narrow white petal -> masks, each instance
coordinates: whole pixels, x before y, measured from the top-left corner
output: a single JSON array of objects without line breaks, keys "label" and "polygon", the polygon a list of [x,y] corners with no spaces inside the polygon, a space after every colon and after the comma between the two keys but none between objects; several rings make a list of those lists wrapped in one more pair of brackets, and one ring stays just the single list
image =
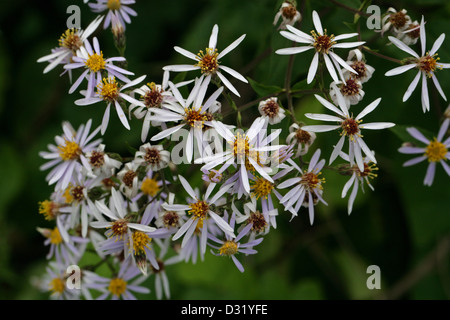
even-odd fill
[{"label": "narrow white petal", "polygon": [[309,50],[315,48],[312,46],[305,46],[303,47],[295,47],[279,49],[275,51],[276,54],[283,55],[289,55],[301,53]]},{"label": "narrow white petal", "polygon": [[404,43],[396,38],[391,36],[388,36],[388,39],[396,46],[401,50],[411,55],[416,58],[419,58],[419,56],[417,53]]},{"label": "narrow white petal", "polygon": [[320,18],[317,12],[314,10],[312,14],[313,22],[315,28],[317,32],[321,35],[325,34],[324,33],[321,22]]},{"label": "narrow white petal", "polygon": [[319,57],[319,53],[317,51],[314,56],[309,69],[307,78],[307,82],[308,84],[312,82],[316,74],[318,66]]},{"label": "narrow white petal", "polygon": [[420,79],[421,71],[418,71],[417,75],[415,77],[411,83],[408,87],[408,88],[404,95],[402,100],[403,102],[407,101],[417,86],[418,83]]},{"label": "narrow white petal", "polygon": [[335,130],[341,127],[338,125],[334,126],[332,125],[307,125],[309,126],[304,126],[303,125],[302,130],[306,131],[315,132],[325,132]]},{"label": "narrow white petal", "polygon": [[191,198],[196,199],[197,199],[197,196],[195,192],[188,182],[183,176],[179,175],[178,176],[178,177],[180,181],[184,188]]},{"label": "narrow white petal", "polygon": [[322,97],[316,94],[315,95],[316,99],[325,107],[330,110],[344,117],[346,116],[345,113],[344,113],[340,110],[334,105]]},{"label": "narrow white petal", "polygon": [[378,98],[371,103],[362,110],[355,119],[356,120],[362,119],[365,116],[371,112],[378,106],[381,101],[381,98]]},{"label": "narrow white petal", "polygon": [[365,129],[376,130],[389,128],[395,126],[395,124],[390,122],[375,122],[371,123],[368,123],[360,125],[360,128]]},{"label": "narrow white petal", "polygon": [[400,74],[405,72],[416,67],[416,64],[410,64],[406,65],[403,65],[390,70],[385,73],[385,76],[392,76]]},{"label": "narrow white petal", "polygon": [[423,112],[429,111],[430,108],[428,91],[427,82],[427,78],[425,74],[426,73],[422,73],[422,87],[421,98],[422,102]]},{"label": "narrow white petal", "polygon": [[442,44],[445,38],[445,34],[443,32],[439,37],[434,43],[429,53],[431,57],[432,56],[438,51]]},{"label": "narrow white petal", "polygon": [[195,61],[198,61],[198,57],[194,54],[193,53],[186,50],[180,47],[176,46],[174,47],[175,51],[176,51],[186,57],[191,59]]},{"label": "narrow white petal", "polygon": [[339,79],[334,68],[334,66],[327,54],[323,55],[323,56],[327,69],[329,72],[334,82],[339,82]]},{"label": "narrow white petal", "polygon": [[221,59],[223,57],[238,46],[244,39],[246,35],[244,34],[237,39],[223,50],[221,51],[217,57],[217,59]]},{"label": "narrow white petal", "polygon": [[217,24],[216,23],[213,27],[211,35],[209,41],[208,47],[212,49],[215,49],[217,44],[217,40],[218,34],[219,29]]}]

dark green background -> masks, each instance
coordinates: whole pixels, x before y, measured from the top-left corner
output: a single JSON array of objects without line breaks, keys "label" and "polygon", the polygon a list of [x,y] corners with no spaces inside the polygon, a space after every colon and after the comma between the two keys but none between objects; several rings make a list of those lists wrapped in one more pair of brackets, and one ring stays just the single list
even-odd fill
[{"label": "dark green background", "polygon": [[[449,234],[450,228],[449,178],[439,166],[433,187],[423,187],[426,163],[403,169],[402,163],[411,157],[396,152],[403,141],[404,125],[414,125],[436,135],[439,123],[438,114],[448,106],[430,84],[431,112],[422,114],[419,87],[406,104],[400,100],[415,75],[411,72],[388,78],[383,75],[396,64],[367,54],[368,63],[376,68],[374,76],[364,87],[366,95],[355,111],[382,96],[382,103],[364,121],[391,121],[398,124],[397,129],[369,132],[365,136],[367,143],[376,151],[380,169],[379,176],[374,182],[375,192],[359,193],[352,214],[347,216],[345,199],[340,199],[340,193],[347,178],[330,171],[323,172],[326,179],[324,196],[329,206],[317,205],[315,224],[310,226],[304,207],[298,217],[289,222],[290,214],[281,213],[278,219],[278,228],[270,233],[258,248],[259,254],[240,258],[247,270],[242,275],[229,260],[207,254],[205,261],[195,265],[183,263],[167,268],[173,299],[370,299],[383,297],[407,299],[448,299],[450,294]],[[66,7],[76,3],[82,8],[82,27],[86,26],[95,16],[82,1],[17,1],[2,1],[0,8],[0,190],[0,299],[45,299],[49,296],[36,290],[30,280],[43,274],[47,249],[35,227],[51,226],[38,213],[38,202],[48,198],[53,188],[45,183],[46,172],[39,172],[39,166],[45,162],[37,155],[61,130],[61,121],[68,120],[76,127],[91,118],[99,125],[105,108],[99,104],[80,109],[72,103],[79,96],[66,94],[70,85],[67,77],[59,77],[59,67],[46,75],[41,74],[46,64],[37,64],[36,59],[49,53],[66,27]],[[279,35],[272,23],[280,1],[263,0],[179,1],[141,1],[132,7],[139,13],[126,30],[128,67],[138,75],[147,74],[147,81],[161,82],[163,65],[187,62],[185,58],[175,52],[172,46],[177,45],[194,52],[206,47],[213,24],[219,24],[218,49],[222,49],[244,33],[248,35],[237,49],[223,59],[223,63],[264,84],[283,87],[288,57],[275,55],[274,50],[289,46],[290,42]],[[400,9],[405,7],[415,21],[425,14],[428,49],[442,32],[449,32],[450,4],[446,1],[373,1],[385,11],[390,6]],[[311,11],[318,10],[325,28],[335,35],[355,31],[342,22],[353,22],[353,14],[328,1],[305,1],[301,30],[312,31]],[[141,123],[133,119],[131,132],[126,131],[112,112],[110,127],[103,139],[109,150],[126,153],[128,145],[139,147]],[[298,120],[306,121],[303,113],[324,111],[313,96],[294,99]],[[304,79],[313,55],[309,52],[295,57],[292,84]],[[366,286],[368,265],[378,265],[381,269],[382,289],[370,291]],[[369,45],[387,55],[401,59],[406,55],[393,46],[385,46],[387,38],[379,38]],[[321,147],[324,157],[328,157],[337,138],[333,133],[319,134],[315,147]],[[258,97],[249,85],[235,82],[242,98],[236,100],[238,107]],[[116,56],[110,32],[97,32],[105,56]],[[450,72],[446,71],[436,72],[445,93],[450,97]],[[438,53],[442,62],[450,62],[450,46],[447,38]],[[248,126],[258,114],[256,106],[243,114],[243,123]],[[374,34],[361,19],[363,40],[372,38]],[[445,248],[443,258],[436,260],[435,247]],[[342,1],[353,8],[360,7],[357,0]],[[340,55],[346,59],[346,50],[338,49]],[[285,121],[279,126],[287,129],[289,123]],[[232,125],[234,118],[230,117],[225,120]],[[251,62],[262,56],[256,65]]]}]

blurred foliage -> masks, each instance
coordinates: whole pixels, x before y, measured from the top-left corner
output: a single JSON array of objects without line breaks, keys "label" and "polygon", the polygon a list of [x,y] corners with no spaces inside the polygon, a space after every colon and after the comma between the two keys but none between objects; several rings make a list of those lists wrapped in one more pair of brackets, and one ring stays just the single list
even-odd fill
[{"label": "blurred foliage", "polygon": [[[411,72],[387,79],[383,74],[396,65],[366,53],[367,62],[376,68],[373,78],[363,87],[367,95],[355,110],[382,96],[382,102],[374,113],[369,115],[367,121],[390,121],[400,125],[396,129],[370,134],[364,137],[377,153],[379,176],[374,182],[375,192],[359,193],[352,214],[347,216],[346,200],[339,197],[346,178],[330,171],[324,172],[327,181],[324,196],[329,206],[317,205],[315,222],[312,227],[304,211],[290,222],[290,214],[282,213],[278,219],[278,228],[272,231],[258,247],[259,254],[242,258],[246,271],[242,275],[229,260],[207,254],[205,260],[194,265],[181,263],[167,268],[173,299],[369,299],[389,296],[392,290],[425,259],[441,240],[450,235],[449,177],[439,167],[432,187],[422,186],[426,167],[424,163],[408,168],[401,167],[407,157],[396,152],[404,140],[404,126],[415,126],[437,135],[439,115],[447,106],[430,85],[431,112],[422,114],[419,89],[405,104],[401,99],[413,77]],[[67,18],[66,9],[73,1],[47,0],[44,7],[39,1],[2,1],[0,13],[0,157],[0,299],[46,299],[48,295],[31,286],[31,280],[43,274],[47,249],[35,227],[48,225],[38,213],[38,202],[47,198],[51,192],[39,167],[44,161],[37,155],[61,130],[61,121],[68,120],[76,127],[90,118],[99,124],[104,110],[100,105],[81,108],[73,104],[75,97],[67,94],[69,83],[67,76],[60,77],[60,68],[43,75],[44,65],[35,61],[50,52],[65,28]],[[281,2],[276,0],[166,1],[140,1],[132,7],[139,13],[126,28],[128,67],[138,75],[147,74],[147,81],[161,82],[163,65],[186,62],[184,58],[173,50],[175,44],[193,52],[206,46],[213,24],[219,24],[219,50],[244,33],[248,36],[223,62],[266,86],[283,87],[288,57],[273,54],[276,49],[289,46],[290,42],[281,36],[272,23]],[[406,8],[415,21],[425,15],[428,45],[443,32],[449,32],[450,2],[443,0],[411,0],[407,1],[372,1],[385,11],[389,7]],[[447,250],[445,258],[403,289],[396,298],[411,299],[450,299],[450,264]],[[330,1],[299,1],[303,17],[300,28],[306,32],[312,29],[311,11],[318,10],[325,28],[335,34],[355,32],[348,27],[353,21],[353,14]],[[139,147],[141,122],[131,121],[132,130],[127,132],[113,115],[103,141],[111,151],[127,154],[127,145]],[[366,28],[362,17],[361,31],[363,39],[373,39],[370,46],[389,56],[401,59],[405,55],[393,46],[386,46],[387,41]],[[298,119],[305,122],[304,112],[320,112],[321,106],[311,95],[293,99]],[[295,56],[292,85],[304,79],[313,55],[306,53]],[[382,290],[369,290],[366,286],[368,265],[377,265],[381,268]],[[242,97],[234,102],[239,106],[260,97],[249,84],[236,83]],[[110,32],[96,32],[106,56],[116,55]],[[335,141],[335,134],[318,134],[316,145],[327,155]],[[82,25],[86,26],[95,16],[81,0],[77,3],[82,9]],[[438,72],[439,80],[448,97],[450,92],[450,72]],[[438,52],[442,62],[450,62],[450,46],[447,40]],[[258,114],[256,105],[242,115],[244,125],[250,124]],[[357,9],[360,4],[358,0],[340,0],[344,4]],[[279,127],[287,130],[289,124],[286,119]],[[236,121],[232,116],[224,120],[229,123]]]}]

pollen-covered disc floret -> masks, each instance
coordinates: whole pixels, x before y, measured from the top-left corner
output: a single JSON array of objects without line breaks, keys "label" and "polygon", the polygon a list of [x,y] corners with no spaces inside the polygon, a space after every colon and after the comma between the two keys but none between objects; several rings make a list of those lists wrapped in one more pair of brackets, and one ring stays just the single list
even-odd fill
[{"label": "pollen-covered disc floret", "polygon": [[252,193],[256,198],[257,199],[262,198],[267,199],[269,194],[271,193],[274,187],[274,185],[265,179],[261,177],[258,177],[251,186]]},{"label": "pollen-covered disc floret", "polygon": [[108,288],[109,292],[114,295],[118,297],[119,297],[126,291],[127,287],[127,282],[121,278],[113,278],[110,282]]},{"label": "pollen-covered disc floret", "polygon": [[187,213],[191,214],[193,219],[197,219],[204,220],[207,216],[209,209],[209,204],[202,200],[198,200],[197,202],[189,204],[190,209]]},{"label": "pollen-covered disc floret", "polygon": [[329,51],[336,42],[334,40],[334,35],[327,35],[327,30],[325,29],[323,34],[318,34],[313,30],[312,29],[311,34],[314,40],[313,46],[318,53],[327,54],[329,53]]},{"label": "pollen-covered disc floret", "polygon": [[209,48],[205,48],[205,52],[201,49],[197,55],[198,62],[195,66],[201,67],[200,68],[202,73],[209,75],[209,74],[213,74],[218,70],[219,66],[218,56],[219,54],[217,49]]},{"label": "pollen-covered disc floret", "polygon": [[426,148],[425,154],[427,157],[429,162],[440,162],[441,160],[445,160],[448,152],[447,146],[440,142],[435,138],[434,140],[430,141],[430,142]]},{"label": "pollen-covered disc floret", "polygon": [[431,55],[428,53],[424,56],[419,58],[417,62],[417,65],[418,69],[426,73],[426,74],[430,79],[433,75],[433,71],[434,72],[438,69],[442,70],[442,66],[437,62],[441,58],[437,57],[438,53],[433,53],[435,54]]},{"label": "pollen-covered disc floret", "polygon": [[59,46],[62,47],[66,48],[70,50],[74,53],[83,45],[83,42],[79,34],[79,30],[74,28],[70,28],[65,31],[62,35],[59,40]]},{"label": "pollen-covered disc floret", "polygon": [[119,91],[118,84],[115,78],[114,77],[110,77],[108,78],[103,78],[103,81],[97,85],[97,92],[100,97],[104,100],[109,102],[113,102],[117,100],[119,96]]},{"label": "pollen-covered disc floret", "polygon": [[185,115],[184,120],[190,127],[199,129],[203,128],[204,124],[204,123],[207,119],[207,118],[201,107],[197,108],[191,107],[193,108],[185,108]]},{"label": "pollen-covered disc floret", "polygon": [[227,240],[229,241],[225,241],[219,250],[219,254],[221,255],[230,256],[235,255],[238,251],[238,247],[237,243],[231,240]]}]

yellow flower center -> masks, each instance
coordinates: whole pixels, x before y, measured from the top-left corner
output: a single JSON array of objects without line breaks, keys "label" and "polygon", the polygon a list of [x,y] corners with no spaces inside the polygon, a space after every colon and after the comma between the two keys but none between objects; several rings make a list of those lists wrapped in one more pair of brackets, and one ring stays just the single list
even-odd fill
[{"label": "yellow flower center", "polygon": [[343,132],[342,130],[341,135],[348,135],[351,140],[355,138],[353,136],[357,134],[359,135],[360,130],[359,127],[359,123],[363,122],[361,121],[363,120],[356,120],[352,118],[348,118],[344,120],[341,125]]},{"label": "yellow flower center", "polygon": [[65,288],[65,282],[60,278],[55,278],[51,280],[49,286],[49,290],[52,291],[52,294],[61,294],[64,292]]},{"label": "yellow flower center", "polygon": [[78,159],[82,151],[80,147],[76,142],[72,141],[65,140],[66,144],[63,146],[58,146],[59,152],[60,157],[65,161],[70,160],[74,160]]},{"label": "yellow flower center", "polygon": [[57,212],[57,208],[58,208],[57,204],[53,202],[48,200],[43,200],[45,201],[39,202],[39,213],[44,215],[46,221],[47,220],[53,220],[55,217]]},{"label": "yellow flower center", "polygon": [[125,219],[120,219],[113,222],[111,222],[110,230],[109,229],[108,236],[111,237],[116,237],[115,241],[122,239],[124,234],[126,234],[128,230],[128,221]]},{"label": "yellow flower center", "polygon": [[76,52],[83,44],[82,40],[81,39],[78,34],[78,31],[74,28],[70,28],[72,29],[67,29],[62,35],[59,40],[59,45],[60,47],[64,47],[72,51],[72,52]]},{"label": "yellow flower center", "polygon": [[261,177],[259,177],[250,188],[253,190],[253,195],[258,199],[261,197],[267,199],[268,196],[271,192],[274,187],[272,183]]},{"label": "yellow flower center", "polygon": [[89,55],[89,58],[86,60],[85,65],[93,72],[97,72],[104,69],[106,63],[103,57],[103,53],[101,52],[99,56],[97,53],[92,54],[94,55]]},{"label": "yellow flower center", "polygon": [[427,74],[427,76],[431,78],[432,74],[432,72],[435,72],[437,68],[438,69],[442,70],[442,66],[436,62],[441,59],[440,58],[436,56],[439,54],[435,53],[435,54],[431,56],[427,53],[425,56],[420,58],[417,63],[417,66],[419,69]]},{"label": "yellow flower center", "polygon": [[374,163],[370,163],[370,165],[366,163],[364,163],[364,171],[360,171],[360,170],[357,165],[354,165],[353,170],[355,170],[358,176],[363,177],[368,177],[372,179],[377,177],[377,174],[373,173],[373,171],[377,171],[378,169],[378,168]]},{"label": "yellow flower center", "polygon": [[98,84],[97,89],[97,93],[100,95],[103,100],[111,102],[117,100],[119,93],[118,83],[116,82],[115,77],[112,77],[108,78],[103,78],[103,81]]},{"label": "yellow flower center", "polygon": [[312,29],[311,33],[314,39],[314,41],[313,45],[315,49],[318,53],[327,54],[331,48],[336,43],[334,40],[334,35],[329,36],[325,33],[327,33],[326,28],[324,31],[324,35],[317,35],[315,31],[313,30]]},{"label": "yellow flower center", "polygon": [[206,218],[209,210],[209,206],[206,202],[202,200],[199,200],[195,203],[188,204],[191,209],[188,212],[188,213],[193,215],[193,219],[198,219],[202,220]]},{"label": "yellow flower center", "polygon": [[147,178],[142,182],[141,189],[141,191],[145,194],[153,197],[159,192],[160,188],[158,185],[157,181],[155,179]]},{"label": "yellow flower center", "polygon": [[108,289],[112,294],[118,296],[116,297],[120,297],[125,291],[127,287],[127,282],[125,281],[121,278],[115,278],[110,281],[108,288]]},{"label": "yellow flower center", "polygon": [[61,244],[63,240],[57,227],[54,228],[54,229],[50,231],[49,238],[51,243],[57,245]]},{"label": "yellow flower center", "polygon": [[204,112],[203,113],[201,112],[202,108],[200,107],[197,111],[193,108],[185,108],[185,121],[192,127],[200,129],[204,127],[204,122],[208,120]]},{"label": "yellow flower center", "polygon": [[145,254],[145,248],[149,248],[149,245],[152,239],[146,234],[142,232],[138,231],[134,231],[132,235],[134,255],[141,254]]},{"label": "yellow flower center", "polygon": [[161,103],[163,102],[163,96],[162,94],[163,90],[160,91],[154,82],[146,84],[151,89],[147,91],[146,91],[144,96],[142,96],[143,101],[146,107],[149,108],[157,108],[161,107]]},{"label": "yellow flower center", "polygon": [[426,149],[425,155],[428,157],[428,161],[431,162],[438,162],[446,159],[446,155],[448,151],[446,147],[443,143],[439,142],[438,142],[435,137],[435,140],[430,142]]},{"label": "yellow flower center", "polygon": [[304,174],[303,174],[301,178],[300,184],[302,184],[306,190],[311,191],[312,191],[317,188],[322,189],[323,189],[322,185],[325,181],[325,179],[324,178],[320,179],[319,176],[321,173],[316,174],[312,172],[308,172]]},{"label": "yellow flower center", "polygon": [[222,255],[230,256],[236,254],[238,250],[238,246],[237,245],[234,241],[230,240],[226,241],[225,241],[221,248],[219,250],[219,254]]},{"label": "yellow flower center", "polygon": [[218,53],[217,49],[213,50],[212,48],[206,48],[206,53],[204,53],[201,49],[197,55],[197,59],[200,61],[194,66],[198,66],[201,68],[201,72],[203,73],[210,74],[215,73],[219,67],[219,63],[217,59]]},{"label": "yellow flower center", "polygon": [[121,4],[120,0],[108,0],[107,2],[107,6],[109,10],[119,10],[121,6]]},{"label": "yellow flower center", "polygon": [[68,184],[70,185],[65,189],[63,196],[65,199],[65,203],[67,204],[71,204],[73,202],[74,198],[71,191],[72,191],[72,184]]}]

